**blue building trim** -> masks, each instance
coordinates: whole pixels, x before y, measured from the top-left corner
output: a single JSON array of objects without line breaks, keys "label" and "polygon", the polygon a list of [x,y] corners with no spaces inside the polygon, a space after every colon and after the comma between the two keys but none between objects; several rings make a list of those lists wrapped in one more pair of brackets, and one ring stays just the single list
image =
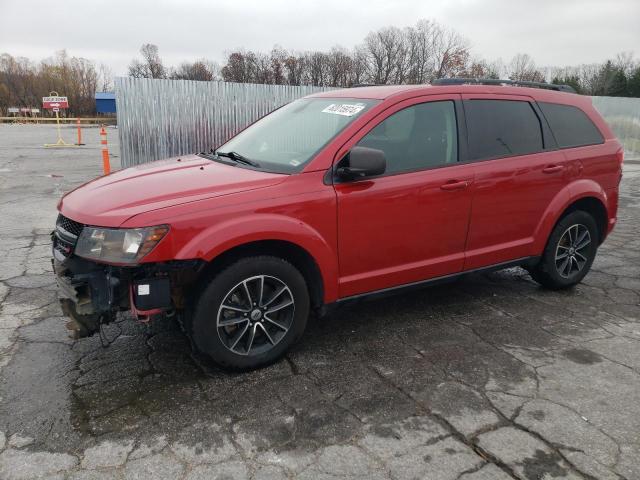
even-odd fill
[{"label": "blue building trim", "polygon": [[95,96],[96,104],[96,112],[104,114],[111,113],[116,113],[115,93],[111,92],[96,92]]}]

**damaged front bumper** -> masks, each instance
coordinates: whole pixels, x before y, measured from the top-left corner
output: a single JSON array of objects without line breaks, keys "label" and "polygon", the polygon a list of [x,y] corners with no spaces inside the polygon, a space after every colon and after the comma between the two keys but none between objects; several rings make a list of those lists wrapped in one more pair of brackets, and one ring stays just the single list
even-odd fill
[{"label": "damaged front bumper", "polygon": [[86,337],[98,332],[100,325],[111,323],[115,318],[117,312],[126,308],[122,291],[127,286],[122,284],[122,277],[118,273],[114,274],[110,268],[73,256],[61,260],[56,253],[54,238],[54,256],[52,263],[57,282],[60,302],[63,313],[70,319],[66,325],[74,338]]},{"label": "damaged front bumper", "polygon": [[186,289],[194,282],[202,266],[200,261],[178,261],[142,264],[131,266],[116,266],[88,260],[74,255],[74,247],[83,225],[65,219],[66,223],[59,218],[55,229],[52,233],[53,251],[52,265],[56,276],[61,307],[63,312],[69,319],[66,325],[74,339],[90,336],[98,332],[103,325],[113,322],[119,312],[130,310],[140,321],[148,321],[154,315],[172,312],[183,308]]}]

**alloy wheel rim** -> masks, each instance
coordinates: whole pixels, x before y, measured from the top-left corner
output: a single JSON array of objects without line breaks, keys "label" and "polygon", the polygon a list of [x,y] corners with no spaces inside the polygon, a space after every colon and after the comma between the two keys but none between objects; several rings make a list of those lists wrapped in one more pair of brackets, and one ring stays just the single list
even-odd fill
[{"label": "alloy wheel rim", "polygon": [[555,263],[557,271],[562,278],[569,278],[576,275],[582,271],[588,262],[589,248],[591,241],[591,237],[588,229],[585,225],[579,224],[574,224],[566,229],[560,238],[556,249],[555,258]]},{"label": "alloy wheel rim", "polygon": [[290,288],[281,280],[275,277],[267,275],[258,275],[245,279],[237,284],[227,292],[218,310],[216,324],[219,337],[225,347],[233,353],[248,356],[254,356],[267,352],[276,346],[285,336],[292,326],[295,309],[295,302]]}]

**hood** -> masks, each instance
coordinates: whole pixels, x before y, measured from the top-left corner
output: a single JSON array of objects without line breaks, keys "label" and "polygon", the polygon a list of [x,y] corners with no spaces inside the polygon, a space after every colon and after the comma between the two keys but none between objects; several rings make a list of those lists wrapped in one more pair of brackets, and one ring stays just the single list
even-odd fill
[{"label": "hood", "polygon": [[84,224],[117,227],[133,216],[142,213],[170,206],[266,187],[279,183],[285,179],[286,175],[268,173],[224,164],[194,155],[188,155],[135,166],[98,178],[83,185],[65,195],[58,206],[61,213],[69,218]]}]

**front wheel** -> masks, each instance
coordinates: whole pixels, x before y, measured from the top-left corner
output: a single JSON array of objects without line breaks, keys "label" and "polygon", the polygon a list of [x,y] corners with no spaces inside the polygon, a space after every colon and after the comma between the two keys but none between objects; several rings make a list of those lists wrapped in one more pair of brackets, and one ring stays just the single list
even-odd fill
[{"label": "front wheel", "polygon": [[560,220],[552,231],[543,255],[539,264],[530,270],[532,278],[545,287],[552,289],[562,289],[572,287],[581,281],[589,271],[596,255],[599,239],[597,226],[595,221],[591,215],[583,211],[574,211]]},{"label": "front wheel", "polygon": [[303,276],[293,265],[280,258],[269,256],[259,256],[239,260],[214,277],[198,299],[192,320],[191,334],[196,348],[222,367],[241,370],[255,368],[271,363],[281,357],[291,345],[301,337],[306,325],[310,304],[307,286]]}]

